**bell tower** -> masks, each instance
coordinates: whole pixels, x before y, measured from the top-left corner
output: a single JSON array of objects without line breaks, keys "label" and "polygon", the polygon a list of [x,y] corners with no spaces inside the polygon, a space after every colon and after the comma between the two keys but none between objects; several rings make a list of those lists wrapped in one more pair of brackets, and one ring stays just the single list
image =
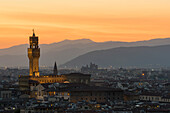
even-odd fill
[{"label": "bell tower", "polygon": [[56,62],[55,61],[53,73],[54,75],[58,75],[58,71]]},{"label": "bell tower", "polygon": [[39,76],[39,62],[40,54],[40,50],[38,42],[39,40],[38,41],[38,36],[35,36],[34,29],[33,31],[33,35],[29,37],[29,41],[30,47],[29,46],[28,51],[29,65],[29,75],[32,76]]}]

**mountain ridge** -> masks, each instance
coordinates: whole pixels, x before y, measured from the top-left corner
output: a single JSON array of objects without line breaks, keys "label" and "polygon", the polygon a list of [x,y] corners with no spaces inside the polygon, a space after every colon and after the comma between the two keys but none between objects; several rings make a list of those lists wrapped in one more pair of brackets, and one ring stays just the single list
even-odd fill
[{"label": "mountain ridge", "polygon": [[81,55],[62,65],[61,67],[73,67],[71,68],[79,67],[79,68],[84,65],[88,64],[91,62],[93,62],[101,66],[102,67],[106,67],[113,66],[118,67],[125,66],[138,66],[155,65],[170,66],[170,57],[170,52],[166,52],[170,49],[170,45],[164,45],[160,46],[154,46],[150,47],[148,46],[130,47],[122,47],[104,50],[98,50],[94,51]]},{"label": "mountain ridge", "polygon": [[[68,40],[64,40],[60,42],[48,44],[40,44],[41,55],[40,59],[40,63],[41,65],[50,66],[56,61],[59,65],[62,64],[63,64],[79,56],[92,51],[109,49],[114,48],[121,47],[125,47],[144,46],[151,46],[166,45],[170,44],[170,38],[158,38],[160,39],[155,39],[143,41],[131,42],[110,41],[104,42],[95,42],[89,39]],[[0,66],[12,66],[10,65],[19,66],[26,66],[28,65],[27,50],[27,48],[30,46],[27,44],[22,44],[20,45],[12,46],[12,47],[4,49],[0,49]],[[15,57],[17,56],[18,54],[18,57],[23,57],[25,58],[20,58],[22,60],[14,60],[19,58]],[[11,61],[11,65],[10,62],[6,63],[8,62],[6,61]],[[7,56],[5,60],[5,55]],[[10,60],[13,59],[12,61]]]}]

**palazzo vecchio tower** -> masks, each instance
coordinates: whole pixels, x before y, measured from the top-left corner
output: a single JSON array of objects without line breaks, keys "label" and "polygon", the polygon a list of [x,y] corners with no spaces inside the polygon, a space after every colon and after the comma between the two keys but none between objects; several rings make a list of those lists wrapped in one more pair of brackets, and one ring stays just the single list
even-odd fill
[{"label": "palazzo vecchio tower", "polygon": [[75,73],[65,74],[58,75],[57,64],[55,63],[54,67],[53,74],[44,75],[40,75],[39,68],[40,49],[39,46],[39,38],[35,34],[33,29],[33,35],[29,37],[29,46],[28,50],[29,66],[29,75],[19,75],[19,82],[20,90],[23,91],[29,91],[33,85],[37,84],[50,83],[81,83],[88,84],[90,83],[90,79],[91,75],[79,73]]},{"label": "palazzo vecchio tower", "polygon": [[33,35],[29,37],[29,41],[30,47],[29,46],[28,51],[29,65],[29,75],[32,76],[39,76],[39,61],[40,55],[39,40],[37,35],[36,37],[33,29]]}]

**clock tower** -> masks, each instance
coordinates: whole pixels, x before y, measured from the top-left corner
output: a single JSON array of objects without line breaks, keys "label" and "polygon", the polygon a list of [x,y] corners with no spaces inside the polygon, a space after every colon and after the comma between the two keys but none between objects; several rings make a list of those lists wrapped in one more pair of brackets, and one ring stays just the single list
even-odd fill
[{"label": "clock tower", "polygon": [[34,30],[33,29],[33,35],[29,37],[29,42],[30,48],[29,46],[28,51],[29,65],[29,76],[37,76],[35,77],[39,76],[39,65],[40,51],[38,40],[39,41],[38,36],[35,36]]}]

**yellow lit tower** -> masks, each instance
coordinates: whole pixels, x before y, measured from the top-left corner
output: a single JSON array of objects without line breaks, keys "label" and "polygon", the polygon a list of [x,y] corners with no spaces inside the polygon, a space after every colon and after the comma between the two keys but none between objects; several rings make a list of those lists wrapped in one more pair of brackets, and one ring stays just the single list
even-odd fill
[{"label": "yellow lit tower", "polygon": [[38,43],[38,36],[35,36],[34,29],[33,31],[33,36],[30,36],[29,38],[30,48],[28,48],[28,52],[29,64],[29,72],[30,76],[39,76],[39,63],[40,53],[40,49]]}]

